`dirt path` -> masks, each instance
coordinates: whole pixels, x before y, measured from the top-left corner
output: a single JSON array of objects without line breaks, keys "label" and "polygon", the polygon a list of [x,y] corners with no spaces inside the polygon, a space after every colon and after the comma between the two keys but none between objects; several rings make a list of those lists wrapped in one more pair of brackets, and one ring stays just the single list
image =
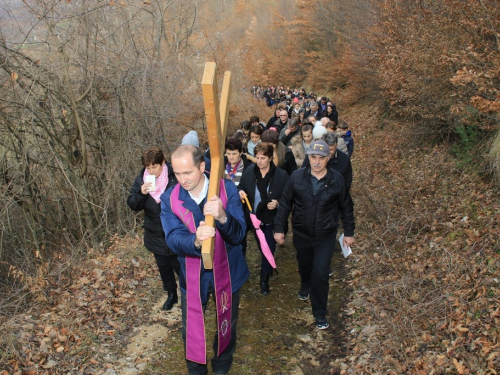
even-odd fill
[{"label": "dirt path", "polygon": [[[186,374],[183,343],[181,337],[181,312],[178,303],[170,313],[160,310],[165,299],[154,258],[143,248],[141,238],[115,238],[114,242],[107,250],[89,254],[89,259],[73,272],[72,279],[53,287],[48,294],[48,303],[35,306],[28,311],[5,322],[0,328],[0,375],[77,374]],[[348,295],[348,286],[344,281],[347,263],[337,251],[333,263],[334,275],[330,280],[329,320],[330,328],[322,332],[315,328],[309,301],[300,301],[297,296],[299,281],[294,250],[289,236],[284,246],[277,249],[276,258],[280,273],[271,277],[271,295],[262,297],[258,284],[260,259],[253,236],[249,233],[248,263],[252,274],[242,289],[238,330],[238,345],[231,374],[340,374],[339,361],[342,357],[345,337],[342,308]],[[208,343],[212,342],[215,325],[214,304],[208,305],[206,320]],[[208,356],[213,355],[209,343]]]},{"label": "dirt path", "polygon": [[[124,238],[115,237],[111,246],[89,254],[88,259],[68,280],[62,281],[49,292],[47,305],[34,308],[23,316],[10,320],[0,328],[3,339],[0,348],[1,359],[6,359],[6,365],[0,367],[0,374],[4,368],[8,373],[23,374],[174,374],[186,372],[181,334],[181,317],[179,304],[170,312],[161,311],[165,297],[153,257],[143,248],[141,238],[137,236]],[[345,369],[345,349],[348,336],[344,328],[345,315],[343,310],[348,302],[351,282],[346,281],[349,264],[356,258],[345,260],[337,250],[333,262],[334,275],[330,280],[329,315],[330,328],[324,331],[316,330],[309,301],[300,301],[297,297],[300,282],[291,235],[286,238],[285,246],[277,248],[276,259],[280,273],[270,278],[271,294],[263,297],[258,286],[260,258],[253,236],[249,234],[249,248],[247,258],[251,275],[242,289],[238,330],[238,345],[231,374],[338,374]],[[208,343],[212,342],[214,323],[213,305],[209,305],[206,320]],[[209,343],[208,356],[212,355]]]},{"label": "dirt path", "polygon": [[[238,336],[238,346],[235,356],[232,374],[325,374],[340,373],[335,361],[342,353],[342,341],[345,336],[342,327],[342,313],[341,308],[347,292],[342,280],[345,276],[344,262],[337,251],[333,264],[336,271],[331,280],[329,311],[330,329],[321,332],[315,328],[309,302],[300,301],[297,297],[300,279],[296,267],[295,254],[289,237],[284,247],[277,248],[276,258],[279,268],[279,275],[274,275],[271,280],[271,295],[262,297],[258,284],[260,260],[254,240],[249,236],[248,262],[252,274],[242,289]],[[112,354],[121,368],[110,369],[108,373],[129,374],[140,372],[146,374],[158,374],[162,373],[177,374],[185,373],[185,367],[181,334],[181,316],[179,304],[170,313],[159,310],[165,297],[155,294],[156,304],[147,303],[143,308],[150,310],[142,324],[128,330],[124,338],[124,346]],[[207,310],[207,342],[211,342],[214,332],[215,317],[212,303]],[[211,348],[207,353],[211,356]]]}]

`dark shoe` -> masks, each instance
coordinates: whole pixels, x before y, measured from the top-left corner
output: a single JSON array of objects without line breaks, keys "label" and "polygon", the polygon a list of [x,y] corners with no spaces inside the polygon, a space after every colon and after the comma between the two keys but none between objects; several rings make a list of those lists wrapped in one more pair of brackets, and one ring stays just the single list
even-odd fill
[{"label": "dark shoe", "polygon": [[316,328],[322,330],[327,329],[329,326],[329,324],[324,314],[314,314],[316,324]]},{"label": "dark shoe", "polygon": [[301,286],[301,288],[298,294],[298,297],[299,299],[304,301],[308,299],[309,297],[309,288],[304,286]]},{"label": "dark shoe", "polygon": [[328,276],[329,274],[329,277],[331,277],[333,276],[333,270],[330,266],[329,272]]},{"label": "dark shoe", "polygon": [[175,291],[167,291],[168,295],[168,297],[162,308],[164,310],[168,311],[172,309],[174,304],[177,303],[178,303],[178,299],[177,290],[173,290]]},{"label": "dark shoe", "polygon": [[270,293],[269,284],[269,280],[270,274],[261,273],[260,276],[260,282],[261,294],[265,295],[269,295]]}]

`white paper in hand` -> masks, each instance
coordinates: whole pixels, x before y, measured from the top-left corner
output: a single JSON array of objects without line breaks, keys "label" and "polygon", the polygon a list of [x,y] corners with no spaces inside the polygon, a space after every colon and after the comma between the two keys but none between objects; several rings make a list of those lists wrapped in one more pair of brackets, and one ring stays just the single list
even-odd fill
[{"label": "white paper in hand", "polygon": [[342,234],[339,238],[339,242],[344,256],[345,258],[349,256],[352,252],[351,248],[349,247],[344,246],[343,241],[344,243],[344,234]]},{"label": "white paper in hand", "polygon": [[148,183],[148,182],[152,184],[151,185],[148,190],[150,192],[154,192],[156,189],[156,179],[155,175],[147,175],[145,178],[145,182]]}]

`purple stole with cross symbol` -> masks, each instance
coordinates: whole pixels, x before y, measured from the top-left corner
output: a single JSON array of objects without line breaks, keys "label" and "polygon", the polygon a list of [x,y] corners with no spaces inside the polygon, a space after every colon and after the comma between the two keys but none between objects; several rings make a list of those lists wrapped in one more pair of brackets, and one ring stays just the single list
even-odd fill
[{"label": "purple stole with cross symbol", "polygon": [[[206,364],[206,347],[204,319],[200,293],[201,256],[187,256],[185,257],[186,273],[186,298],[187,302],[186,335],[186,359],[202,364]],[[232,294],[230,273],[227,253],[224,241],[216,227],[216,232],[214,244],[214,255],[213,266],[214,284],[217,312],[218,356],[228,347],[231,337],[231,314]],[[181,205],[185,203],[179,199],[180,184],[176,184],[172,191],[170,199],[172,211],[184,224],[192,234],[197,232],[193,213]],[[227,196],[223,179],[221,181],[219,195],[225,210],[227,206]]]}]

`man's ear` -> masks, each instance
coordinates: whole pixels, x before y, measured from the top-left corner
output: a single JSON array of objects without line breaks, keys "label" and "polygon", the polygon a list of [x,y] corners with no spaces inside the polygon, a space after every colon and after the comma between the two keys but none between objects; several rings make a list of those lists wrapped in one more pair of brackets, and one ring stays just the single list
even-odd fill
[{"label": "man's ear", "polygon": [[204,173],[205,169],[205,161],[204,161],[200,163],[200,167],[199,168],[202,173]]}]

